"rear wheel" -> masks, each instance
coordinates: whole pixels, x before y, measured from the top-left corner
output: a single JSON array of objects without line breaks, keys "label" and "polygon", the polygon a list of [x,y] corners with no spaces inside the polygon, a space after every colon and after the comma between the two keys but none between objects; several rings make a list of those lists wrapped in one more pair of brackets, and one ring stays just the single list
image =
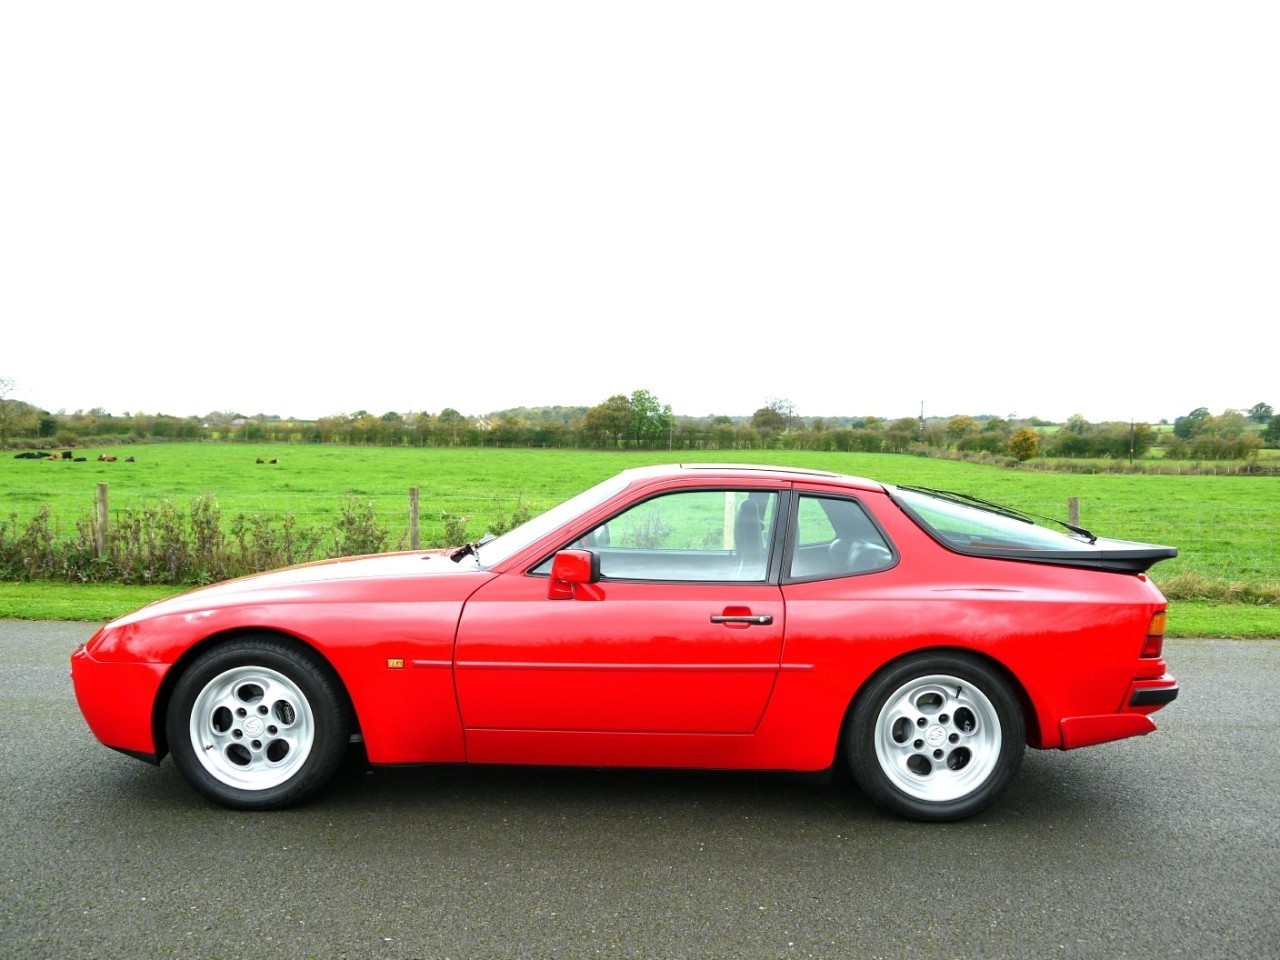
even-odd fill
[{"label": "rear wheel", "polygon": [[244,638],[215,648],[200,657],[183,673],[174,690],[166,720],[166,732],[175,763],[186,779],[207,798],[230,808],[255,810],[274,809],[297,803],[323,787],[341,762],[352,726],[344,694],[328,666],[311,651],[275,637]]},{"label": "rear wheel", "polygon": [[848,729],[846,746],[852,772],[860,787],[880,805],[916,820],[945,821],[964,819],[990,806],[1005,789],[1019,766],[1025,744],[1025,729],[1020,707],[1006,681],[986,663],[960,654],[937,654],[911,658],[876,675],[857,699]]}]

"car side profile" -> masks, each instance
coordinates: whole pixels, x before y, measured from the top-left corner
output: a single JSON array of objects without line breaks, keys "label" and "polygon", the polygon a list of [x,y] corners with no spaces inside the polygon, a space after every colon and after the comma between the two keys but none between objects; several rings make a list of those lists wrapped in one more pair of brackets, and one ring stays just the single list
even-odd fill
[{"label": "car side profile", "polygon": [[198,792],[231,809],[271,809],[303,801],[329,781],[352,741],[361,742],[371,764],[473,763],[817,771],[842,766],[878,805],[909,818],[944,822],[974,815],[996,801],[1016,772],[1025,748],[1067,750],[1150,732],[1151,715],[1178,696],[1162,650],[1167,603],[1145,572],[1175,548],[1100,538],[1075,526],[1056,531],[1006,508],[968,496],[792,468],[696,464],[626,470],[501,536],[454,548],[333,560],[279,570],[191,591],[107,624],[70,658],[76,697],[93,734],[109,747],[156,764],[168,754]]}]

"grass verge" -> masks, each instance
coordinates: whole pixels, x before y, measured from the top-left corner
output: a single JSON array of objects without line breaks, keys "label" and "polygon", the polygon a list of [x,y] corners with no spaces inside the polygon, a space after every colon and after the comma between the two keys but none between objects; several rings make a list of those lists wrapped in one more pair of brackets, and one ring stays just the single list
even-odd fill
[{"label": "grass verge", "polygon": [[[57,582],[2,582],[0,586],[0,619],[61,620],[101,623],[129,612],[155,600],[181,592],[183,588],[168,586],[127,586],[111,584],[76,585]],[[1280,638],[1280,606],[1191,600],[1170,601],[1167,636],[1231,639]]]}]

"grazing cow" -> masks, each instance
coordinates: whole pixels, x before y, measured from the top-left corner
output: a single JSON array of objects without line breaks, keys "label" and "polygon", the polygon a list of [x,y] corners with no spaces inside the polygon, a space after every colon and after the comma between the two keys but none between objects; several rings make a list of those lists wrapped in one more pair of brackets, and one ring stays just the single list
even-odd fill
[{"label": "grazing cow", "polygon": [[256,464],[264,464],[265,462],[263,458],[257,458],[256,460]]},{"label": "grazing cow", "polygon": [[277,458],[273,458],[268,462],[271,464],[278,464],[278,460]]},{"label": "grazing cow", "polygon": [[135,462],[135,457],[131,455],[126,458],[124,462],[131,463]]},{"label": "grazing cow", "polygon": [[98,462],[115,462],[118,458],[114,455],[100,454],[98,458]]},{"label": "grazing cow", "polygon": [[66,460],[71,460],[73,457],[73,452],[69,450],[66,450],[61,452],[61,459]]}]

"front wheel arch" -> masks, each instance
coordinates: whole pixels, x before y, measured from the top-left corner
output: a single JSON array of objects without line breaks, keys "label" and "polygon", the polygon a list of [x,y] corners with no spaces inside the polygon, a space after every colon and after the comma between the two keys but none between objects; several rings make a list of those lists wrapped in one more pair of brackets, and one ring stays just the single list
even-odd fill
[{"label": "front wheel arch", "polygon": [[153,740],[156,747],[155,762],[159,764],[169,752],[166,722],[174,687],[192,663],[216,646],[247,638],[272,639],[296,646],[299,650],[321,659],[332,674],[342,693],[347,710],[354,716],[354,708],[348,691],[341,678],[328,660],[318,649],[290,633],[275,629],[261,628],[237,628],[208,636],[184,652],[166,672],[158,690],[153,704],[152,719]]},{"label": "front wheel arch", "polygon": [[[185,653],[166,675],[163,696],[157,696],[154,718],[160,757],[171,751],[181,773],[206,798],[235,809],[270,810],[300,802],[318,790],[335,771],[347,749],[356,724],[352,702],[342,680],[328,660],[314,648],[292,636],[274,630],[235,630],[210,638]],[[246,681],[276,690],[299,710],[296,719],[306,726],[299,744],[311,759],[287,760],[282,765],[293,765],[295,773],[275,783],[233,782],[227,778],[233,769],[224,762],[210,764],[195,757],[190,740],[195,736],[192,707],[210,710],[216,697],[214,680],[226,676],[231,684]],[[271,756],[271,743],[266,746],[267,766],[278,765],[282,758]]]}]

